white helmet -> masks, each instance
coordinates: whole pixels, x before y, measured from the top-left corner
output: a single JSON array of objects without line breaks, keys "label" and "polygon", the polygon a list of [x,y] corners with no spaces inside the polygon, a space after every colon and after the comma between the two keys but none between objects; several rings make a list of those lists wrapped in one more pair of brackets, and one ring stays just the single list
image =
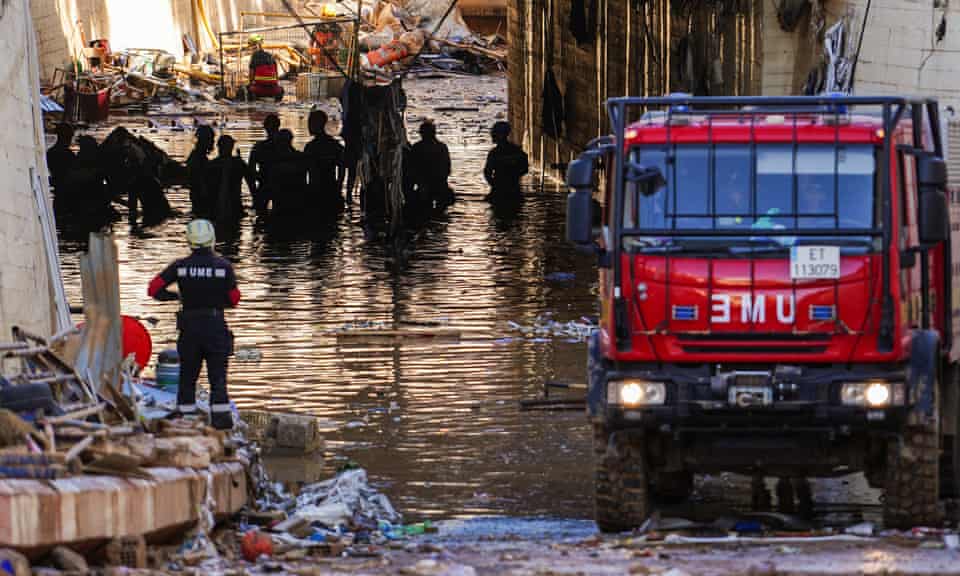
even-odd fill
[{"label": "white helmet", "polygon": [[187,226],[187,239],[191,247],[196,248],[206,247],[211,249],[215,243],[215,230],[213,225],[209,220],[203,219],[197,219],[190,222]]}]

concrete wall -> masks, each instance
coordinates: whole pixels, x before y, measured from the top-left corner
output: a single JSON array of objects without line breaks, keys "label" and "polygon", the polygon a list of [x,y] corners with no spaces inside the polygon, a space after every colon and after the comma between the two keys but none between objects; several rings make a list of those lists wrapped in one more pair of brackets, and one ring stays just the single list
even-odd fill
[{"label": "concrete wall", "polygon": [[[195,13],[196,0],[30,0],[40,51],[41,76],[47,80],[52,79],[55,68],[69,68],[72,56],[88,41],[98,38],[109,38],[114,49],[131,48],[157,48],[164,49],[179,56],[183,54],[181,37],[188,33],[206,49],[212,48],[212,44]],[[285,12],[283,0],[202,0],[213,33],[239,29],[242,12]],[[305,13],[306,5],[316,4],[305,0],[295,0],[292,4]]]},{"label": "concrete wall", "polygon": [[[867,0],[827,0],[823,3],[824,25],[829,26],[841,18],[847,17],[855,41],[863,27],[863,43],[856,71],[854,91],[859,94],[912,94],[935,95],[945,103],[956,105],[960,99],[960,13],[946,9],[946,34],[941,42],[936,40],[935,33],[945,11],[936,0],[873,0],[869,15],[864,19]],[[809,22],[802,23],[795,32],[788,33],[781,30],[772,9],[768,9],[764,22],[763,47],[763,90],[765,94],[789,94],[799,92],[810,69],[822,52],[820,45],[812,39]],[[765,4],[772,8],[773,0],[764,0]]]},{"label": "concrete wall", "polygon": [[4,127],[0,139],[0,170],[4,183],[0,188],[0,341],[10,341],[12,326],[18,325],[43,335],[50,335],[54,330],[50,276],[40,220],[40,210],[35,199],[32,176],[38,174],[45,176],[43,144],[38,142],[37,117],[39,84],[35,65],[36,55],[32,37],[28,0],[8,0],[0,3],[0,52],[6,55],[0,62],[0,113],[0,122]]}]

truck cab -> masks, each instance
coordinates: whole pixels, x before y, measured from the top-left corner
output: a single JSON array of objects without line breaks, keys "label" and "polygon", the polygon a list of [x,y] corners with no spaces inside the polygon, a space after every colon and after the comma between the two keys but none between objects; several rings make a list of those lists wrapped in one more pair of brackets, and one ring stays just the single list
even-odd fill
[{"label": "truck cab", "polygon": [[892,527],[939,523],[940,499],[953,495],[958,485],[958,388],[954,275],[960,270],[950,232],[958,220],[946,195],[947,175],[937,102],[889,97],[706,98],[683,96],[615,99],[607,103],[613,135],[594,141],[568,171],[567,239],[599,257],[600,326],[588,349],[588,413],[594,428],[597,524],[606,532],[639,527],[659,500],[684,498],[691,490],[693,474],[727,472],[794,479],[864,473],[871,485],[883,490],[884,523]]}]

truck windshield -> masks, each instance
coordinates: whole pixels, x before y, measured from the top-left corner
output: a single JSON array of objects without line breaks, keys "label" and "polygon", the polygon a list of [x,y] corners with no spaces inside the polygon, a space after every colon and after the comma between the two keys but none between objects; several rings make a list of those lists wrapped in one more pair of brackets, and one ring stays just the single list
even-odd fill
[{"label": "truck windshield", "polygon": [[[641,146],[633,148],[630,155],[631,164],[659,168],[664,177],[665,183],[651,194],[642,194],[640,186],[633,182],[625,183],[623,229],[627,235],[656,235],[657,231],[673,231],[671,238],[678,238],[675,232],[688,232],[698,238],[709,238],[714,230],[743,230],[746,238],[761,235],[763,230],[823,230],[826,237],[837,231],[874,230],[877,219],[876,148],[870,145],[794,144],[718,144],[712,145]],[[779,234],[771,237],[784,246],[796,244],[799,238]],[[863,237],[860,243],[869,243],[869,237]],[[665,236],[655,244],[664,244]],[[729,233],[721,237],[730,240]]]}]

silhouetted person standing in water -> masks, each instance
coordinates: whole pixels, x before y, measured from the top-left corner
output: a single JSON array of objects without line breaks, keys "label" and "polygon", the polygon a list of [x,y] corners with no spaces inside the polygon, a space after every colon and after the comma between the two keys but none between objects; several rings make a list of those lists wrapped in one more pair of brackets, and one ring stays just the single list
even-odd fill
[{"label": "silhouetted person standing in water", "polygon": [[47,152],[46,156],[50,179],[56,204],[61,208],[71,201],[70,181],[71,177],[71,172],[77,160],[76,154],[70,149],[75,133],[74,129],[70,124],[62,123],[56,126],[57,141]]},{"label": "silhouetted person standing in water", "polygon": [[254,198],[254,208],[259,212],[265,211],[273,197],[273,191],[270,186],[271,182],[270,172],[274,162],[274,154],[276,146],[276,138],[280,128],[280,120],[276,114],[270,114],[263,120],[263,125],[267,138],[256,143],[251,151],[249,158],[249,165],[255,175],[256,189],[251,191]]},{"label": "silhouetted person standing in water", "polygon": [[110,217],[112,200],[109,194],[101,167],[99,146],[93,137],[86,135],[77,138],[79,150],[74,172],[77,190],[85,206],[85,212],[89,217],[102,221]]},{"label": "silhouetted person standing in water", "polygon": [[271,211],[271,218],[289,221],[299,220],[305,211],[306,162],[304,154],[293,147],[293,134],[290,130],[282,129],[276,135],[273,162],[270,173],[270,186],[273,191],[273,205]]},{"label": "silhouetted person standing in water", "polygon": [[454,202],[454,195],[448,184],[448,179],[451,172],[451,161],[448,147],[437,139],[435,123],[427,119],[420,125],[419,130],[421,140],[412,146],[410,158],[410,168],[415,187],[414,197],[421,210],[444,209]]},{"label": "silhouetted person standing in water", "polygon": [[207,188],[207,172],[209,164],[209,155],[214,147],[214,131],[210,126],[202,125],[196,129],[196,144],[186,162],[188,173],[191,205],[193,214],[198,218],[212,219],[215,207],[216,191]]},{"label": "silhouetted person standing in water", "polygon": [[214,160],[210,161],[207,170],[207,178],[206,187],[216,200],[213,204],[215,220],[218,226],[225,222],[236,222],[244,216],[244,209],[242,197],[242,183],[246,180],[248,188],[252,191],[255,187],[254,177],[246,162],[238,156],[233,155],[235,141],[230,135],[223,135],[217,140],[218,156]]},{"label": "silhouetted person standing in water", "polygon": [[496,203],[518,203],[523,199],[519,180],[529,172],[528,157],[522,148],[509,141],[511,128],[509,122],[499,121],[492,126],[491,134],[495,147],[488,154],[484,171],[484,176],[492,191],[485,197],[488,201]]},{"label": "silhouetted person standing in water", "polygon": [[343,210],[342,188],[345,175],[344,158],[344,146],[326,132],[328,117],[324,111],[316,110],[310,113],[308,124],[309,132],[315,137],[306,146],[304,150],[308,169],[309,183],[307,194],[308,210],[311,216],[330,221]]}]

